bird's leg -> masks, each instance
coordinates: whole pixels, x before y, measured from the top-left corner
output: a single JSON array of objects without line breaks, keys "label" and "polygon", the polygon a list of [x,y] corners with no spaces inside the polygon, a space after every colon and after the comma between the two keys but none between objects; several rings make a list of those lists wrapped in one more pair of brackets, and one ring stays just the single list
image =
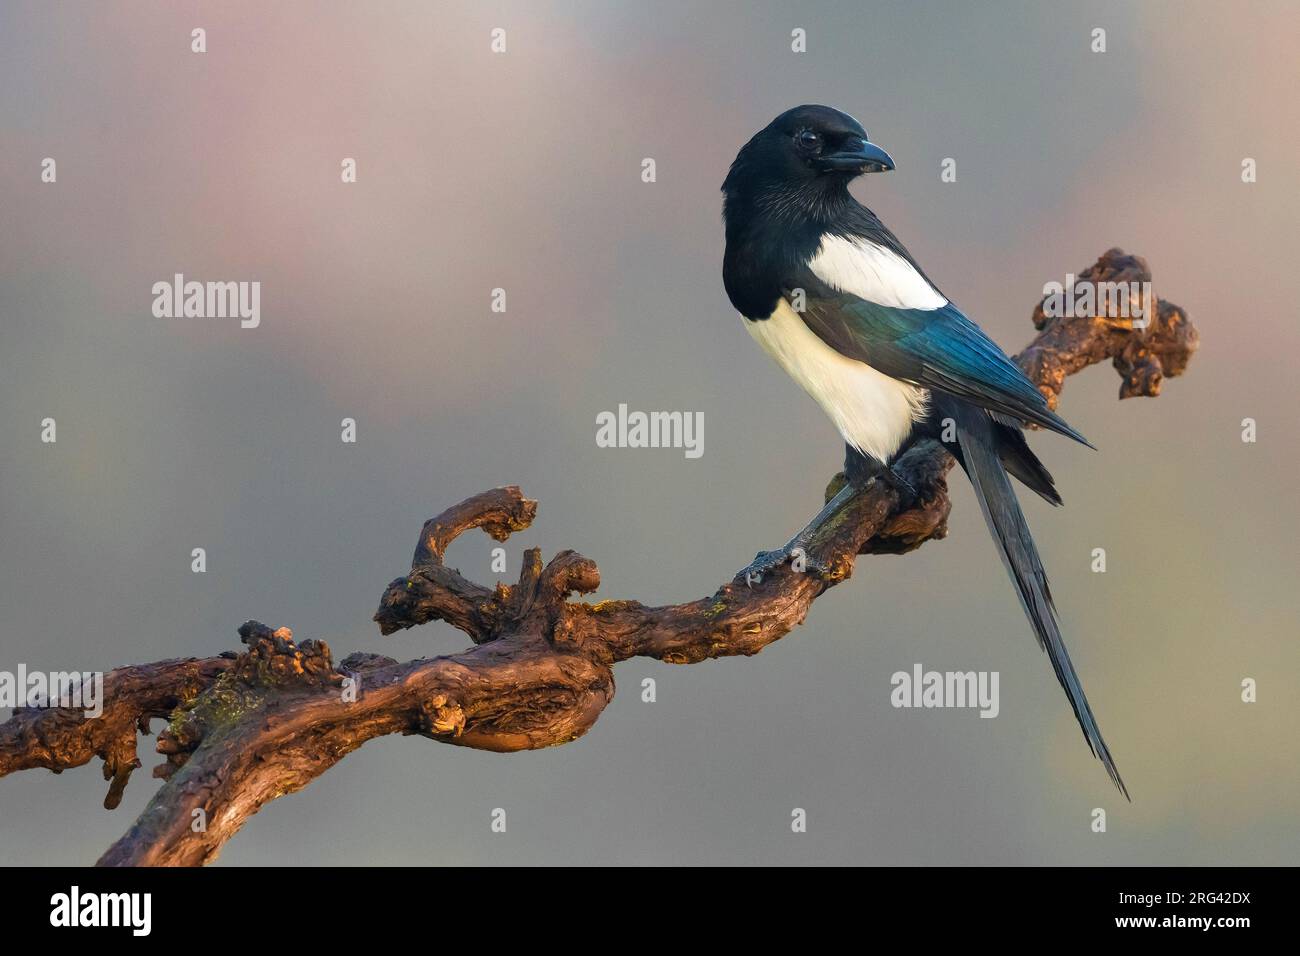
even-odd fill
[{"label": "bird's leg", "polygon": [[918,500],[919,496],[914,486],[895,469],[891,463],[885,463],[863,454],[847,444],[844,469],[845,475],[850,483],[865,487],[872,478],[879,478],[895,489],[899,494],[905,504]]},{"label": "bird's leg", "polygon": [[904,506],[908,507],[919,498],[916,488],[891,465],[885,467],[881,476],[884,481],[889,484],[897,491]]},{"label": "bird's leg", "polygon": [[791,562],[796,569],[805,572],[810,570],[824,577],[829,571],[825,564],[808,553],[807,549],[818,529],[857,492],[869,488],[877,480],[883,481],[895,489],[906,508],[920,498],[914,486],[889,464],[863,454],[847,444],[844,473],[847,480],[844,486],[799,533],[779,550],[760,552],[753,561],[736,575],[751,585],[761,583],[763,576],[786,562]]},{"label": "bird's leg", "polygon": [[851,480],[834,496],[825,505],[806,527],[779,550],[760,552],[748,566],[737,573],[736,578],[744,578],[750,586],[762,582],[763,576],[786,562],[791,562],[796,570],[824,575],[830,572],[827,566],[806,551],[820,526],[860,490]]}]

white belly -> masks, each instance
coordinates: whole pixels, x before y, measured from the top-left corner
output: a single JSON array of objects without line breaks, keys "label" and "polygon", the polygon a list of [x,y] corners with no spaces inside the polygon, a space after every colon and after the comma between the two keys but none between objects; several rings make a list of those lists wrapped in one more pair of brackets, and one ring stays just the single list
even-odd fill
[{"label": "white belly", "polygon": [[848,358],[828,346],[809,329],[783,298],[769,319],[754,321],[742,319],[752,336],[781,367],[816,400],[833,422],[847,443],[868,456],[887,463],[909,435],[915,420],[923,416],[928,398],[927,390],[894,379],[861,362]]}]

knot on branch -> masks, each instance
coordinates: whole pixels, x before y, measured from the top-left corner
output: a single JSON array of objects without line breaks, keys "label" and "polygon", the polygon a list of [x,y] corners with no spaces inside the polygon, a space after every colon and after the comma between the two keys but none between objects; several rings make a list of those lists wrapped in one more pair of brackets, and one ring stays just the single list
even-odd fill
[{"label": "knot on branch", "polygon": [[228,677],[252,687],[278,687],[290,685],[336,685],[343,679],[333,668],[329,645],[323,641],[307,640],[295,645],[291,629],[284,627],[273,630],[259,622],[249,621],[239,627],[238,632],[241,640],[249,649],[237,657],[235,666]]},{"label": "knot on branch", "polygon": [[518,486],[506,486],[478,494],[445,511],[425,523],[412,562],[412,567],[427,564],[441,564],[450,543],[464,532],[473,528],[480,528],[495,540],[505,541],[511,533],[526,529],[536,517],[537,502],[523,497]]},{"label": "knot on branch", "polygon": [[479,527],[496,540],[505,541],[511,533],[527,528],[536,517],[537,501],[525,498],[517,486],[505,486],[475,495],[425,522],[412,561],[410,574],[390,582],[373,617],[384,635],[434,620],[444,620],[467,633],[478,644],[497,636],[510,617],[512,605],[520,603],[504,585],[491,590],[466,579],[457,571],[442,564],[447,548],[462,532]]},{"label": "knot on branch", "polygon": [[543,571],[538,584],[538,599],[549,605],[563,603],[567,596],[574,593],[590,593],[598,589],[600,582],[600,572],[595,562],[572,550],[564,550],[555,555]]},{"label": "knot on branch", "polygon": [[1199,345],[1199,335],[1181,307],[1160,299],[1156,316],[1144,335],[1133,337],[1113,360],[1113,365],[1122,378],[1119,398],[1152,397],[1159,395],[1164,378],[1177,376],[1183,373]]},{"label": "knot on branch", "polygon": [[445,736],[459,737],[465,729],[466,715],[461,705],[444,694],[440,693],[428,700],[421,702],[418,720],[419,732],[425,736],[434,738]]},{"label": "knot on branch", "polygon": [[596,563],[570,550],[562,551],[543,567],[540,548],[524,551],[518,582],[513,585],[497,584],[492,590],[467,579],[458,571],[442,564],[447,548],[462,532],[479,527],[497,540],[504,540],[511,533],[528,527],[536,515],[537,502],[524,497],[517,486],[507,486],[476,495],[424,523],[409,575],[390,582],[373,617],[384,634],[441,619],[466,632],[479,645],[495,639],[504,633],[530,630],[551,633],[570,594],[594,592],[601,580]]},{"label": "knot on branch", "polygon": [[[501,752],[549,747],[573,741],[588,730],[614,695],[614,678],[608,665],[579,654],[560,652],[536,635],[516,634],[476,651],[487,655],[473,665],[480,674],[493,674],[489,692],[453,690],[448,695],[436,694],[423,704],[421,733],[448,743]],[[465,663],[468,654],[456,659]]]},{"label": "knot on branch", "polygon": [[599,588],[600,574],[595,562],[571,550],[560,551],[543,569],[539,549],[533,548],[525,552],[519,583],[512,588],[505,588],[509,609],[506,623],[515,630],[539,630],[550,636],[563,613],[569,594],[589,593]]},{"label": "knot on branch", "polygon": [[299,687],[322,687],[340,685],[345,678],[333,669],[329,646],[323,641],[308,640],[296,645],[291,630],[285,627],[273,630],[260,622],[248,621],[237,630],[248,650],[234,658],[233,666],[202,693],[175,711],[166,729],[159,733],[156,750],[166,756],[167,762],[154,769],[154,776],[166,779],[185,763],[202,741],[220,729],[232,726],[262,705],[269,695]]},{"label": "knot on branch", "polygon": [[1043,333],[1019,356],[1020,364],[1055,408],[1067,376],[1109,357],[1122,379],[1120,398],[1159,395],[1163,378],[1182,374],[1199,344],[1199,335],[1182,309],[1154,295],[1151,271],[1145,259],[1113,247],[1077,276],[1072,286],[1059,293],[1046,294],[1033,312],[1033,323]]}]

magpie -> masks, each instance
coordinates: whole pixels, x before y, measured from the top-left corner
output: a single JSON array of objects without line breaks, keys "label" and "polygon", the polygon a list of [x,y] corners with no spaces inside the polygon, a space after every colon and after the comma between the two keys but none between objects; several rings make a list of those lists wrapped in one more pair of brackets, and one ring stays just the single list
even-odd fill
[{"label": "magpie", "polygon": [[873,212],[853,199],[847,187],[859,174],[894,170],[895,163],[852,116],[826,106],[804,105],[782,113],[741,148],[722,186],[726,243],[723,272],[725,290],[752,337],[822,407],[844,439],[846,485],[807,528],[779,551],[762,553],[741,574],[751,581],[800,553],[817,525],[849,497],[880,479],[912,498],[916,492],[893,465],[919,439],[942,443],[964,468],[1041,649],[1045,650],[1089,746],[1127,799],[1128,793],[1100,731],[1062,638],[1045,570],[1008,475],[1056,506],[1062,502],[1052,476],[1026,443],[1023,426],[1031,423],[1092,447],[1083,436],[1049,408],[1046,399],[999,347],[936,287],[909,252]]}]

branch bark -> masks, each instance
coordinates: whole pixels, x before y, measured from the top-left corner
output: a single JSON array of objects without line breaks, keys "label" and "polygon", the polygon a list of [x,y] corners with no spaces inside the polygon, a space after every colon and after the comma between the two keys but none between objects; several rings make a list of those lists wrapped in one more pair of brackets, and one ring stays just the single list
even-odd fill
[{"label": "branch bark", "polygon": [[[156,716],[169,719],[156,748],[166,759],[153,773],[165,780],[135,824],[100,858],[99,865],[197,865],[213,860],[227,840],[266,802],[302,788],[370,738],[397,733],[502,753],[564,744],[585,734],[614,695],[613,664],[640,655],[679,664],[758,652],[802,622],[816,597],[851,575],[858,554],[902,554],[945,535],[950,505],[945,478],[954,460],[935,443],[915,445],[895,466],[918,492],[917,501],[901,501],[895,488],[878,483],[851,497],[817,526],[809,551],[828,571],[823,575],[799,573],[786,564],[753,586],[735,577],[707,597],[684,604],[654,607],[630,600],[572,601],[569,596],[596,591],[601,577],[594,561],[564,550],[544,565],[539,548],[526,551],[517,584],[487,589],[443,564],[447,548],[459,535],[477,527],[501,542],[533,522],[538,506],[512,485],[473,496],[425,523],[408,573],[388,584],[374,618],[383,634],[441,619],[464,631],[476,646],[460,654],[403,663],[374,654],[355,654],[335,665],[328,645],[315,641],[295,642],[290,631],[249,622],[239,628],[243,653],[120,668],[105,678],[105,713],[94,720],[64,709],[21,709],[0,727],[0,775],[37,766],[59,771],[101,757],[110,787],[104,806],[116,807],[132,770],[139,767],[135,739]],[[1067,376],[1109,358],[1121,376],[1120,398],[1158,395],[1164,378],[1183,373],[1199,340],[1183,309],[1161,300],[1148,327],[1138,328],[1110,301],[1097,317],[1048,318],[1041,303],[1033,315],[1039,334],[1016,359],[1055,406]],[[1150,282],[1146,261],[1113,248],[1079,276],[1079,282]],[[827,487],[826,501],[843,485],[838,474]]]}]

